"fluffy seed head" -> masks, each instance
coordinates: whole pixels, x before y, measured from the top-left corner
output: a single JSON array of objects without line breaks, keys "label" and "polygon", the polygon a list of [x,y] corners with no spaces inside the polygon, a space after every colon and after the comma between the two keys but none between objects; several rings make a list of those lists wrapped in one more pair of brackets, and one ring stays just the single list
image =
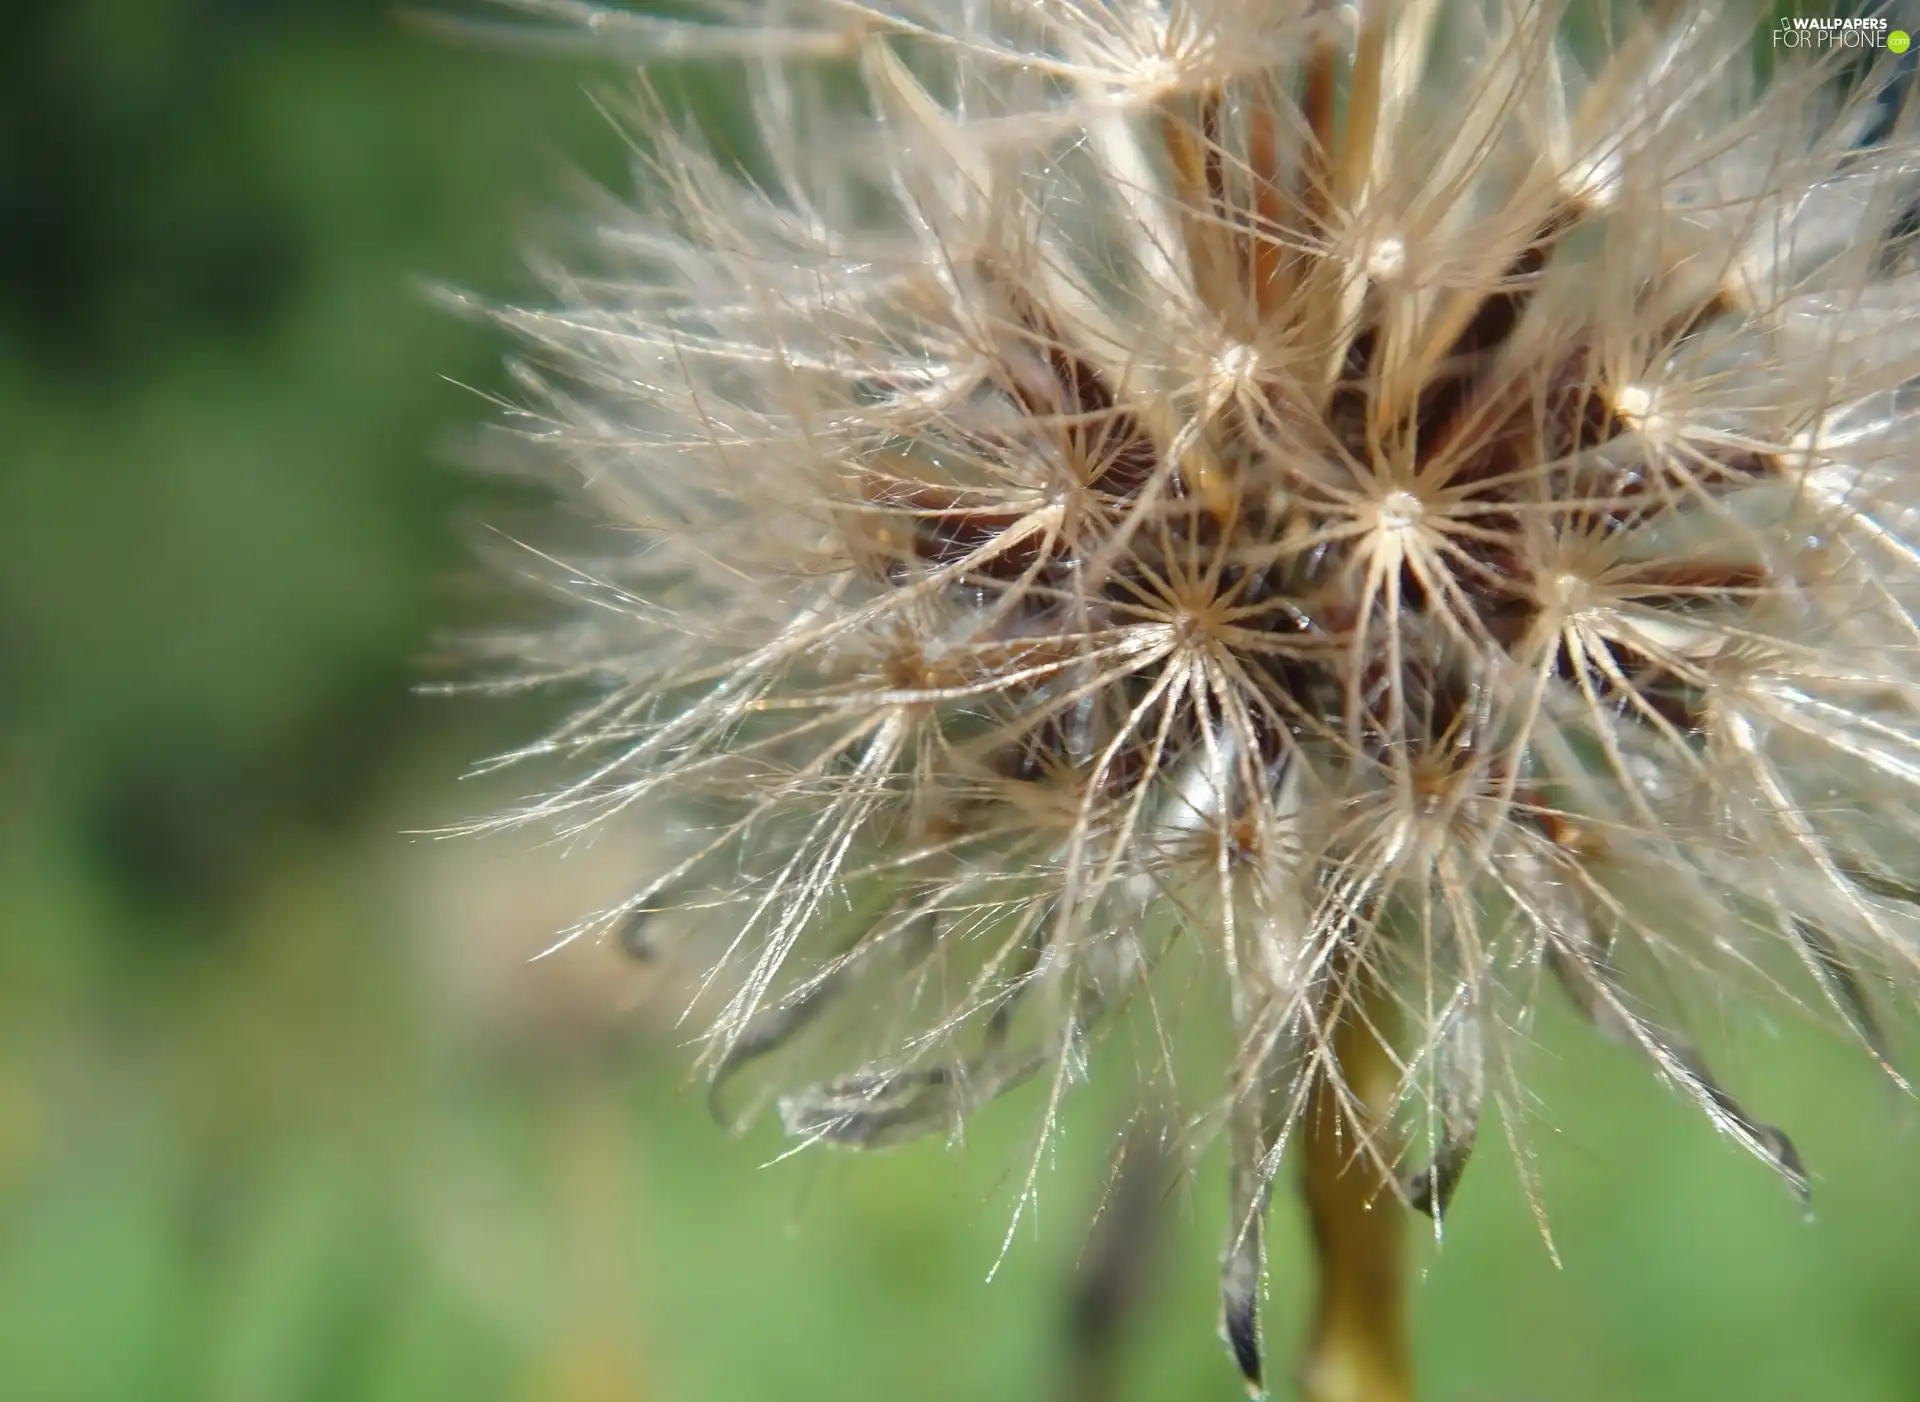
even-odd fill
[{"label": "fluffy seed head", "polygon": [[1682,1029],[1688,999],[1773,990],[1827,1007],[1884,1063],[1870,989],[1920,982],[1920,667],[1915,298],[1920,155],[1903,89],[1885,65],[1848,73],[1795,52],[1754,78],[1752,14],[1729,7],[1367,0],[1357,5],[1199,0],[794,0],[752,9],[714,0],[704,22],[592,13],[602,33],[736,63],[755,124],[751,150],[723,158],[692,131],[648,122],[636,202],[607,220],[595,276],[554,272],[549,305],[500,313],[535,348],[521,428],[614,530],[600,557],[558,574],[582,605],[559,630],[504,644],[513,670],[586,682],[592,699],[538,751],[568,756],[575,779],[518,817],[653,823],[679,844],[610,922],[674,905],[702,948],[713,1077],[807,1040],[841,1069],[777,1102],[786,1130],[805,1140],[874,1146],[945,1128],[1024,1081],[1066,1088],[1101,1029],[1131,1026],[1144,1064],[1170,1072],[1187,1044],[1225,1048],[1208,1103],[1236,1158],[1228,1321],[1251,1310],[1263,1189],[1363,982],[1395,1005],[1406,1198],[1438,1217],[1469,1153],[1483,1101],[1513,1098],[1513,1048],[1545,973],[1601,1032],[1634,1048],[1732,1138],[1804,1190],[1793,1146],[1717,1083]]}]

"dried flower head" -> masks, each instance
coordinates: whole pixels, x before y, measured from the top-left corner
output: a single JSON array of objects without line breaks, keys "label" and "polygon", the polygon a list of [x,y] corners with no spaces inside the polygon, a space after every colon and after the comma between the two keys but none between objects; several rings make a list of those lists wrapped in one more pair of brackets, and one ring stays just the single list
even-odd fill
[{"label": "dried flower head", "polygon": [[1919,983],[1920,497],[1913,471],[1920,142],[1894,70],[1766,49],[1756,10],[1732,6],[1268,0],[711,0],[689,21],[527,0],[646,52],[734,64],[754,141],[728,158],[688,126],[644,122],[638,199],[608,218],[596,277],[554,272],[552,304],[499,314],[534,347],[518,448],[562,464],[616,535],[602,556],[555,572],[582,605],[564,628],[503,644],[514,673],[586,682],[591,702],[541,747],[579,766],[571,783],[518,815],[585,827],[623,814],[680,833],[678,851],[606,923],[672,905],[705,947],[713,1077],[804,1039],[845,1055],[839,1074],[778,1101],[785,1129],[803,1140],[874,1146],[945,1128],[1024,1081],[1065,1089],[1098,1029],[1137,1014],[1173,1065],[1183,1040],[1227,1047],[1211,1115],[1231,1144],[1234,1214],[1223,1273],[1228,1342],[1255,1384],[1261,1211],[1288,1135],[1331,1115],[1386,1189],[1438,1219],[1468,1158],[1483,1103],[1513,1100],[1513,1046],[1546,973],[1601,1032],[1636,1049],[1732,1139],[1805,1191],[1795,1149],[1718,1083],[1682,1030],[1687,997],[1776,992],[1828,1005],[1884,1065],[1871,988]]}]

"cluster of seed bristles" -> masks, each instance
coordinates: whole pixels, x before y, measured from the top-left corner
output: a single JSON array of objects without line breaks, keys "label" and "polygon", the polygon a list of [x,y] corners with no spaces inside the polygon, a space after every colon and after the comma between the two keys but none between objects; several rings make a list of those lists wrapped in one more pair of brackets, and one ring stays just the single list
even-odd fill
[{"label": "cluster of seed bristles", "polygon": [[1193,949],[1223,974],[1234,1049],[1223,1093],[1195,1123],[1224,1125],[1236,1166],[1226,1311],[1236,1354],[1254,1377],[1260,1214],[1282,1147],[1318,1085],[1341,1091],[1331,1034],[1371,987],[1391,1004],[1407,1162],[1381,1139],[1407,1202],[1439,1218],[1468,1158],[1485,1100],[1513,1101],[1511,1046],[1544,971],[1603,1032],[1638,1049],[1730,1135],[1805,1192],[1808,1178],[1786,1136],[1747,1113],[1710,1074],[1667,991],[1780,990],[1830,1006],[1886,1065],[1872,985],[1910,990],[1920,970],[1913,845],[1920,808],[1920,526],[1909,384],[1920,378],[1920,335],[1909,329],[1920,151],[1894,70],[1751,72],[1749,23],[1714,6],[1653,7],[1641,17],[1542,3],[970,3],[792,3],[738,26],[603,17],[658,49],[741,59],[762,146],[737,170],[687,133],[652,130],[646,204],[608,229],[614,277],[556,276],[557,307],[504,313],[555,368],[529,372],[529,438],[576,466],[622,538],[597,564],[560,573],[593,619],[504,646],[518,669],[595,682],[593,705],[540,748],[590,759],[583,777],[531,811],[584,825],[630,809],[671,816],[673,853],[606,925],[673,912],[701,950],[716,1085],[771,1051],[852,1057],[850,1070],[779,1101],[791,1134],[867,1146],[957,1125],[984,1101],[1038,1077],[1058,1095],[1082,1070],[1088,1032],[1133,1011],[1169,1074],[1179,1008],[1155,993],[1162,967]]}]

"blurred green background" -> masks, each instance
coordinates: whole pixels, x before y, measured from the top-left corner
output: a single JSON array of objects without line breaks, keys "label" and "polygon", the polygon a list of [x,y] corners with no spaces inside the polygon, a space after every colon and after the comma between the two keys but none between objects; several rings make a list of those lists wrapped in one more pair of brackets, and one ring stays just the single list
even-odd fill
[{"label": "blurred green background", "polygon": [[[1073,1282],[1122,1106],[1112,1088],[1082,1096],[1041,1176],[1042,1211],[989,1284],[1037,1118],[1030,1096],[982,1117],[962,1154],[936,1142],[859,1160],[815,1154],[769,1166],[781,1147],[768,1131],[728,1140],[688,1084],[685,1034],[643,1003],[644,976],[601,947],[525,963],[560,926],[629,876],[614,840],[563,856],[519,837],[441,842],[408,834],[491,808],[501,794],[456,781],[466,763],[532,732],[540,706],[413,695],[436,629],[487,613],[466,542],[501,497],[447,464],[499,385],[499,343],[428,305],[424,279],[514,294],[519,241],[578,195],[568,162],[617,179],[620,151],[577,66],[429,40],[373,0],[15,0],[0,48],[0,1163],[0,1397],[12,1402],[719,1399],[1058,1397]],[[1425,1251],[1417,1328],[1428,1400],[1920,1399],[1920,1149],[1911,1108],[1850,1050],[1790,1024],[1740,1032],[1722,1068],[1762,1115],[1791,1127],[1818,1180],[1816,1221],[1622,1053],[1547,1019],[1531,1061],[1539,1110],[1527,1125],[1561,1262],[1544,1247],[1497,1134],[1466,1184],[1443,1251]],[[1124,1343],[1126,1398],[1227,1398],[1238,1385],[1214,1337],[1213,1274],[1223,1206],[1214,1165],[1168,1206],[1166,1239]],[[1283,1364],[1305,1315],[1299,1223],[1284,1198],[1275,1211],[1269,1345]]]}]

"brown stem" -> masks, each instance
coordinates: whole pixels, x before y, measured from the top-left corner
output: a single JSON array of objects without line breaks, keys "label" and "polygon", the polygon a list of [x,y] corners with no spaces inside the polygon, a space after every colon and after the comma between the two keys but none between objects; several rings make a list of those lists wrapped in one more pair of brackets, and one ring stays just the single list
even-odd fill
[{"label": "brown stem", "polygon": [[[1311,1223],[1319,1290],[1315,1319],[1299,1375],[1304,1402],[1412,1402],[1412,1385],[1405,1302],[1402,1205],[1390,1176],[1393,1153],[1379,1137],[1400,1082],[1400,1069],[1381,1037],[1389,1035],[1394,1010],[1390,996],[1365,970],[1356,970],[1332,1033],[1335,1068],[1315,1085],[1304,1124],[1302,1190]],[[1334,1092],[1335,1079],[1346,1087],[1344,1097]]]}]

